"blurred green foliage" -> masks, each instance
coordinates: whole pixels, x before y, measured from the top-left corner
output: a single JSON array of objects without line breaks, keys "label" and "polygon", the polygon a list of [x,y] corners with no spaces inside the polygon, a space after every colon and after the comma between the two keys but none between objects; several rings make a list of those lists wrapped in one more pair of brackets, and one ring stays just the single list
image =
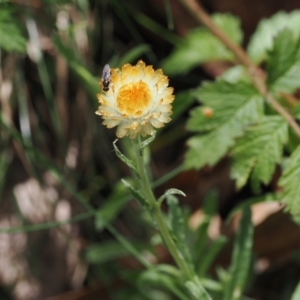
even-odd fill
[{"label": "blurred green foliage", "polygon": [[[116,68],[125,63],[133,63],[141,58],[157,67],[161,66],[175,86],[176,98],[173,109],[173,122],[159,132],[156,139],[148,146],[161,166],[150,163],[149,169],[157,170],[153,186],[158,187],[178,174],[185,168],[199,169],[207,165],[215,165],[227,154],[231,159],[230,171],[238,189],[250,186],[257,197],[250,198],[231,212],[242,212],[239,228],[233,243],[231,264],[226,267],[215,266],[218,256],[229,240],[222,234],[212,241],[207,231],[218,213],[219,194],[212,191],[203,202],[203,218],[195,230],[189,224],[191,213],[174,195],[182,193],[175,189],[167,191],[162,198],[168,212],[164,215],[177,246],[213,299],[245,299],[254,277],[253,232],[250,205],[270,198],[282,201],[293,215],[300,211],[299,171],[300,155],[298,140],[292,143],[292,135],[285,120],[270,110],[265,100],[252,86],[246,69],[236,63],[234,56],[223,44],[204,27],[194,28],[183,38],[175,34],[172,13],[169,1],[164,1],[164,19],[148,17],[148,9],[155,13],[151,4],[138,1],[118,1],[50,0],[44,1],[12,2],[4,1],[0,2],[0,34],[1,88],[0,135],[0,191],[3,210],[9,204],[17,223],[16,227],[0,227],[0,233],[11,233],[47,230],[79,222],[85,245],[81,259],[90,264],[84,281],[89,285],[96,282],[104,283],[111,299],[178,299],[189,300],[188,291],[197,299],[197,285],[193,282],[183,283],[178,269],[162,260],[158,254],[162,241],[145,209],[131,199],[136,198],[143,204],[130,178],[132,172],[116,159],[113,146],[114,134],[100,126],[101,120],[94,113],[97,106],[96,94],[100,92],[98,82],[105,62]],[[257,63],[265,63],[269,90],[279,99],[281,92],[294,93],[299,87],[300,55],[299,10],[289,13],[281,12],[259,24],[247,47],[248,54]],[[61,199],[67,199],[72,205],[72,216],[64,221],[53,220],[43,223],[35,223],[24,215],[15,199],[14,188],[19,182],[34,178],[42,189],[48,187],[44,176],[49,172],[56,181],[52,187],[57,193],[52,213]],[[192,71],[201,64],[219,60],[228,62],[233,66],[214,82],[199,83],[202,77]],[[211,19],[238,44],[242,44],[243,36],[238,17],[227,14],[214,14]],[[185,139],[189,143],[184,158],[176,168],[170,169],[165,165],[173,165],[166,146],[172,146],[171,158]],[[278,166],[282,172],[279,184],[282,190],[267,192],[263,189],[269,185]],[[294,108],[284,107],[299,118],[299,105]],[[130,143],[122,143],[122,152],[130,153]],[[289,293],[293,300],[299,299],[299,285],[293,294]],[[69,163],[70,154],[75,147],[75,162]],[[122,281],[121,288],[115,289],[115,281]],[[119,181],[124,177],[127,188]],[[136,264],[129,265],[132,258]]]}]

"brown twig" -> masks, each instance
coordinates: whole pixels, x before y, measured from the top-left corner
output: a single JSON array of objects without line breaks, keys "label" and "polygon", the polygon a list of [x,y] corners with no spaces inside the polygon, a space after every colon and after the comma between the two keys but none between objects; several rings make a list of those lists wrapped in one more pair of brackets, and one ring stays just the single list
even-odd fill
[{"label": "brown twig", "polygon": [[293,95],[292,94],[284,93],[283,92],[279,94],[281,95],[281,96],[288,105],[292,108],[296,107],[299,103],[298,99]]},{"label": "brown twig", "polygon": [[244,50],[244,49],[231,40],[232,39],[216,25],[202,7],[196,0],[178,0],[189,12],[195,19],[207,27],[215,36],[221,40],[228,49],[232,51],[240,63],[247,67],[253,83],[262,96],[264,96],[269,104],[286,120],[293,129],[300,139],[300,128],[295,120],[273,97],[268,91],[267,87],[265,83],[265,78],[264,71],[259,68],[250,58]]}]

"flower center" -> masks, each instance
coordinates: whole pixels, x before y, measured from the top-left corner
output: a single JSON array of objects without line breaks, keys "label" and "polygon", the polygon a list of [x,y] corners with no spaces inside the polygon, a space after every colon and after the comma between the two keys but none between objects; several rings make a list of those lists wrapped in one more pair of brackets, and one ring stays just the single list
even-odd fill
[{"label": "flower center", "polygon": [[117,97],[117,105],[120,112],[126,115],[131,116],[135,116],[137,117],[143,115],[145,111],[149,106],[152,98],[152,94],[150,90],[148,85],[144,82],[140,80],[139,82],[135,82],[126,84],[122,86],[119,90]]}]

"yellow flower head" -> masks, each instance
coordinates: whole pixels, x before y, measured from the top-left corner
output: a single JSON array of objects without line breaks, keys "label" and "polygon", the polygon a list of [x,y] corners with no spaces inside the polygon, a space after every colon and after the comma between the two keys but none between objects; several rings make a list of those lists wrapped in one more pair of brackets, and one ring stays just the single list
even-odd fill
[{"label": "yellow flower head", "polygon": [[173,88],[168,87],[168,77],[163,74],[161,68],[155,71],[152,66],[146,66],[144,62],[140,60],[135,66],[128,64],[123,65],[122,69],[111,69],[109,88],[107,91],[103,91],[103,84],[100,80],[100,85],[102,89],[102,94],[97,94],[100,106],[96,113],[104,119],[103,124],[110,128],[118,126],[116,134],[119,139],[127,135],[134,139],[140,133],[142,136],[151,135],[155,132],[154,128],[160,128],[170,121],[170,117],[172,108],[171,103],[174,101]]}]

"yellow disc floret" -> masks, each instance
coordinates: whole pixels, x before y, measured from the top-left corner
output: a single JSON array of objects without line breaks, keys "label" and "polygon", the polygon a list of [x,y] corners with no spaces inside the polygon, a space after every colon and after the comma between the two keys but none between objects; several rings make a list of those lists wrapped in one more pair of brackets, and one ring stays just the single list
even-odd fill
[{"label": "yellow disc floret", "polygon": [[150,104],[152,99],[152,95],[149,86],[141,80],[138,82],[128,83],[121,87],[118,93],[117,98],[117,107],[124,115],[129,116],[141,117],[148,108]]}]

